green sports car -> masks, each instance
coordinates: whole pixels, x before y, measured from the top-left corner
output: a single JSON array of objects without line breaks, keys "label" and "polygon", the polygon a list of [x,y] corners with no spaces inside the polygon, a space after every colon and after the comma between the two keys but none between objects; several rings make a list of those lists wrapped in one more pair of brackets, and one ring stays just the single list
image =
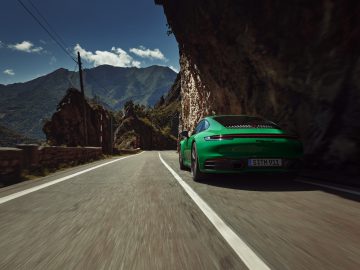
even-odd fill
[{"label": "green sports car", "polygon": [[294,136],[287,133],[274,123],[259,117],[240,115],[220,115],[206,117],[199,122],[194,131],[190,137],[188,131],[181,132],[181,136],[179,156],[180,169],[190,168],[195,181],[203,180],[207,173],[237,173],[260,172],[295,173],[298,169],[303,153],[302,143]]}]

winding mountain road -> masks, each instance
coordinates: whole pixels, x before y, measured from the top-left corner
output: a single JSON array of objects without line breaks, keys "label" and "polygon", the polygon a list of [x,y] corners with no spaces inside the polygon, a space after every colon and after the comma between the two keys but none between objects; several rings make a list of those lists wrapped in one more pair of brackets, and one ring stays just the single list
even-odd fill
[{"label": "winding mountain road", "polygon": [[193,182],[189,172],[179,170],[176,151],[150,151],[123,158],[104,160],[58,172],[38,180],[25,182],[0,190],[0,269],[219,269],[360,269],[360,193],[356,191],[339,190],[304,182],[312,179],[299,178],[294,181],[263,176],[255,177],[234,176],[230,177],[218,176],[201,183]]}]

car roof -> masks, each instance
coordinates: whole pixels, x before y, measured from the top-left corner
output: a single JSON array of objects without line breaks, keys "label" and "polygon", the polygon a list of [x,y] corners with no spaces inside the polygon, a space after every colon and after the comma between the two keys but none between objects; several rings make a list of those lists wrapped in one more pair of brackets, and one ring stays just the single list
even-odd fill
[{"label": "car roof", "polygon": [[236,117],[240,116],[252,118],[252,117],[266,120],[268,120],[264,118],[259,116],[251,115],[242,114],[234,115],[236,114],[232,115],[226,115],[220,114],[218,115],[213,115],[204,117],[198,121],[200,121],[206,119],[210,120],[211,122],[216,121],[217,124],[219,122],[215,120],[217,119],[215,118],[220,117]]},{"label": "car roof", "polygon": [[200,120],[204,120],[206,119],[213,123],[218,124],[223,127],[225,126],[216,119],[216,118],[227,117],[239,117],[255,118],[263,120],[271,123],[277,126],[275,123],[260,116],[251,115],[240,114],[236,115],[214,115],[205,117]]},{"label": "car roof", "polygon": [[233,117],[237,116],[241,116],[252,117],[257,117],[262,118],[259,116],[251,115],[241,114],[237,114],[225,115],[222,114],[218,115],[213,115],[204,117],[204,119],[208,118],[212,119],[216,117],[226,117],[231,116],[229,117],[235,116]]}]

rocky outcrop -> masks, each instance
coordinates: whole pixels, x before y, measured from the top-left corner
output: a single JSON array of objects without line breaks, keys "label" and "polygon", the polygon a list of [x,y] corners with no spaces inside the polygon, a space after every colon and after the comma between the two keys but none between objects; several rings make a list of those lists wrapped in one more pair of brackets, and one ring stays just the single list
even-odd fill
[{"label": "rocky outcrop", "polygon": [[181,98],[180,94],[181,88],[181,77],[179,73],[173,85],[165,97],[162,97],[158,103],[157,103],[152,111],[151,118],[152,122],[154,122],[156,126],[160,127],[161,129],[168,130],[171,135],[177,137],[179,133],[179,119],[181,112]]},{"label": "rocky outcrop", "polygon": [[147,150],[162,149],[176,149],[176,138],[170,134],[165,132],[161,128],[157,128],[154,123],[150,121],[148,117],[140,117],[136,111],[132,102],[130,102],[125,105],[125,113],[120,125],[115,132],[115,148],[120,150],[121,149],[134,149],[139,148]]},{"label": "rocky outcrop", "polygon": [[90,105],[86,100],[85,105],[87,140],[86,144],[85,135],[83,111],[83,99],[81,94],[77,89],[69,88],[64,98],[60,102],[50,121],[44,124],[43,130],[46,135],[47,141],[50,145],[59,145],[72,147],[77,146],[93,146],[102,147],[104,153],[111,153],[112,147],[111,116],[110,113],[101,106],[94,104]]},{"label": "rocky outcrop", "polygon": [[146,121],[146,120],[135,117],[130,117],[125,119],[115,132],[115,147],[120,150],[125,149],[133,149],[140,148],[146,150],[153,150],[172,149],[176,149],[176,140],[175,138],[164,133],[160,130],[155,128],[151,123]]},{"label": "rocky outcrop", "polygon": [[184,129],[193,129],[197,121],[202,117],[209,114],[246,114],[259,115],[277,122],[285,128],[298,134],[304,143],[308,164],[317,168],[345,170],[359,175],[360,137],[360,57],[360,2],[350,0],[292,1],[230,1],[154,0],[158,4],[163,5],[170,29],[174,33],[179,45],[181,72],[181,123]]}]

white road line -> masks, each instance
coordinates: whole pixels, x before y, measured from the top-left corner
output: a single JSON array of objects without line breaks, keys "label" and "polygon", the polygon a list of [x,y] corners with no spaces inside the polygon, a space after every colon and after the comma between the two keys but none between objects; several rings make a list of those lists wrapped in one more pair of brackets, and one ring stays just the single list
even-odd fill
[{"label": "white road line", "polygon": [[124,157],[95,166],[81,171],[61,178],[42,184],[25,190],[14,193],[4,197],[0,198],[0,204],[2,204],[9,201],[28,194],[45,188],[56,184],[70,179],[77,176],[88,172],[99,168],[110,164],[127,158],[142,154],[144,152],[141,152],[137,154]]},{"label": "white road line", "polygon": [[343,188],[333,186],[325,184],[318,183],[310,181],[304,180],[295,180],[296,182],[300,182],[313,185],[319,186],[335,190],[352,194],[360,196],[360,192],[359,191],[355,191]]},{"label": "white road line", "polygon": [[239,257],[250,270],[268,270],[270,269],[254,252],[234,231],[229,228],[226,224],[196,192],[163,160],[161,155],[162,154],[158,153],[161,161],[188,194],[198,206],[223,237],[236,253]]}]

